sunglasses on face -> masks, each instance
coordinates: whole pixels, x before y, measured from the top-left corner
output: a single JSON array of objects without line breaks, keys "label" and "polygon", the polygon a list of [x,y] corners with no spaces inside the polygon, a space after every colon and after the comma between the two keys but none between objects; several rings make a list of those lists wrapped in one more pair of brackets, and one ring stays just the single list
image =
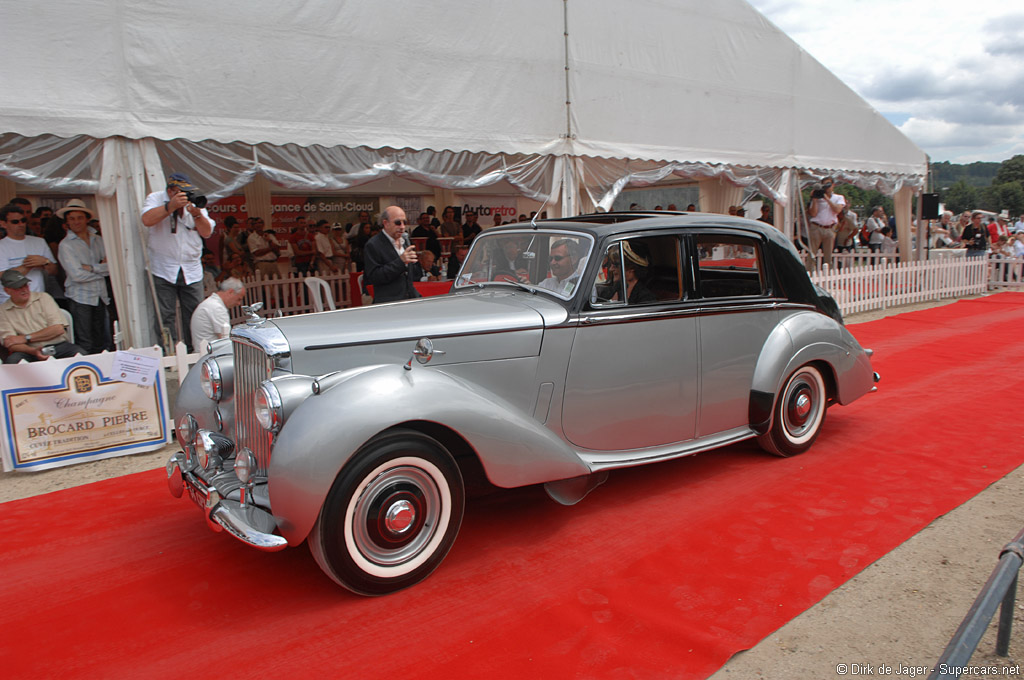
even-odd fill
[{"label": "sunglasses on face", "polygon": [[8,219],[7,223],[16,225],[19,224],[23,224],[27,221],[24,219]]},{"label": "sunglasses on face", "polygon": [[550,262],[551,261],[559,262],[567,257],[568,256],[560,255],[553,255],[549,257]]},{"label": "sunglasses on face", "polygon": [[409,221],[405,220],[392,220],[391,223],[398,226],[407,225]]}]

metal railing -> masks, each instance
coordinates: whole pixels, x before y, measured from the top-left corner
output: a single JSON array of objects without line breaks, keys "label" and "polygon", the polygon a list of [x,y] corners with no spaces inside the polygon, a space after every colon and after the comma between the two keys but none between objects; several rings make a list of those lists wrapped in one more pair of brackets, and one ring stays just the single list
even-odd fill
[{"label": "metal railing", "polygon": [[929,676],[929,680],[942,680],[959,678],[961,673],[950,672],[967,666],[997,609],[1001,606],[996,643],[996,655],[1004,657],[1008,656],[1020,566],[1024,561],[1024,529],[1014,539],[1003,548],[997,565]]}]

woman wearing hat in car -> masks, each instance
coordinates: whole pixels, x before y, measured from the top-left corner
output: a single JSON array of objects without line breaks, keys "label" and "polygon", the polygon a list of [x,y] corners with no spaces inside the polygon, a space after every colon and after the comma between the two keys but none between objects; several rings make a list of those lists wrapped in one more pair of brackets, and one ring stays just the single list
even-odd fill
[{"label": "woman wearing hat in car", "polygon": [[631,305],[657,301],[656,296],[643,283],[649,264],[648,258],[635,251],[644,249],[638,244],[635,249],[628,241],[621,241],[622,254],[625,258],[624,266],[620,262],[619,249],[613,245],[610,251],[608,267],[611,280],[598,295],[604,299],[616,301],[621,299],[622,282],[623,276],[625,281],[627,303]]}]

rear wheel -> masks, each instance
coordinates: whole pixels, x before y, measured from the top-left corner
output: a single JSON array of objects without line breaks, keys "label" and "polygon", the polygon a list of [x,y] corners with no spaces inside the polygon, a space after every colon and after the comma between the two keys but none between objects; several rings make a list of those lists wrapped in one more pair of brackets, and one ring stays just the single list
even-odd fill
[{"label": "rear wheel", "polygon": [[758,437],[758,444],[767,451],[776,455],[786,457],[799,454],[810,448],[817,436],[824,421],[827,403],[827,392],[825,382],[819,369],[809,364],[798,368],[787,380],[784,388],[776,401],[772,426],[767,433]]},{"label": "rear wheel", "polygon": [[341,472],[329,493],[309,539],[311,552],[322,570],[336,582],[354,592],[365,595],[383,595],[415,584],[427,577],[441,562],[453,544],[461,523],[464,507],[464,488],[459,468],[447,450],[436,440],[414,431],[395,431],[373,440],[359,452]]}]

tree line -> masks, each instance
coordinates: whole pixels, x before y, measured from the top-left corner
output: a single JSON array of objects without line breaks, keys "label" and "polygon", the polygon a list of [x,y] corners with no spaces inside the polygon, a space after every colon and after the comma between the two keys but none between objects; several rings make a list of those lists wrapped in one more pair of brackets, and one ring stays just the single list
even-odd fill
[{"label": "tree line", "polygon": [[998,213],[1005,210],[1012,216],[1024,215],[1024,155],[1017,155],[1002,162],[977,162],[963,165],[946,162],[932,163],[931,170],[933,191],[939,194],[940,202],[944,203],[947,210],[957,213],[967,210],[980,209]]}]

